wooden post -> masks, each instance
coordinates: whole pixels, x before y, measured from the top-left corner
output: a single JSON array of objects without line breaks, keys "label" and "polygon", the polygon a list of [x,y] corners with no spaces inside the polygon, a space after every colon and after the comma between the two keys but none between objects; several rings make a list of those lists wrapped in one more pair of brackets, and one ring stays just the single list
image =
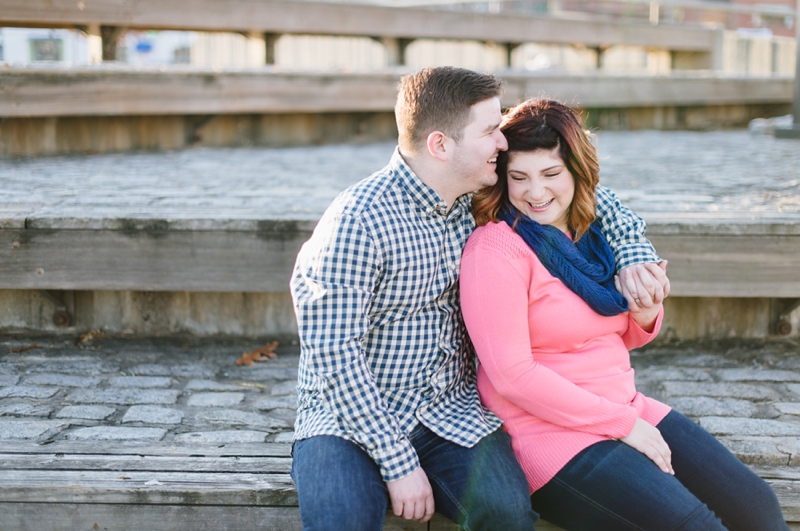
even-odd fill
[{"label": "wooden post", "polygon": [[119,40],[125,29],[125,28],[117,26],[100,26],[100,33],[102,44],[102,61],[113,61],[117,60],[117,49]]},{"label": "wooden post", "polygon": [[265,34],[260,32],[249,31],[247,32],[243,32],[243,36],[247,39],[246,46],[246,54],[245,63],[247,67],[259,67],[266,64],[266,41]]},{"label": "wooden post", "polygon": [[800,129],[800,0],[797,0],[794,23],[796,31],[796,64],[794,90],[793,112],[794,124],[794,129]]},{"label": "wooden post", "polygon": [[796,65],[794,85],[793,104],[793,126],[790,128],[775,128],[775,134],[776,138],[783,138],[800,139],[800,0],[797,0],[797,4],[795,14],[794,23],[796,31]]},{"label": "wooden post", "polygon": [[86,26],[85,30],[87,37],[88,59],[89,63],[101,63],[103,59],[103,47],[100,24],[90,24]]},{"label": "wooden post", "polygon": [[265,58],[264,63],[267,65],[276,65],[276,44],[278,40],[282,34],[278,33],[264,33]]},{"label": "wooden post", "polygon": [[406,64],[406,48],[412,43],[414,39],[402,38],[375,38],[375,40],[382,43],[387,52],[387,66],[402,66]]},{"label": "wooden post", "polygon": [[510,69],[513,68],[512,59],[512,55],[513,51],[521,45],[521,43],[512,42],[504,43],[506,54],[506,67]]}]

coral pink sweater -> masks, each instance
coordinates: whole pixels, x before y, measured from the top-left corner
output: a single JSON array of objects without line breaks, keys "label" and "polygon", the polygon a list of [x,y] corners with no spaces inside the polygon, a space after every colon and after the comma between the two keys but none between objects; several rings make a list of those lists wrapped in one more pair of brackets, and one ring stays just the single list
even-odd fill
[{"label": "coral pink sweater", "polygon": [[668,414],[670,407],[636,392],[628,349],[644,345],[657,335],[663,315],[662,309],[650,334],[641,329],[627,313],[612,317],[601,317],[558,279],[550,274],[530,248],[504,221],[477,228],[469,239],[462,258],[460,285],[463,316],[479,358],[478,387],[483,404],[504,421],[517,457],[526,475],[532,492],[546,484],[573,457],[585,448],[599,441],[628,436],[638,416],[654,426]]}]

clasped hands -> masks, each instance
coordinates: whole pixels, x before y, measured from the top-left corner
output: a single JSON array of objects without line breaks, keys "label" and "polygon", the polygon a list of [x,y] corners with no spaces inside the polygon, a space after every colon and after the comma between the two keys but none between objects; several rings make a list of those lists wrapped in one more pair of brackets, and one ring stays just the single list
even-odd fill
[{"label": "clasped hands", "polygon": [[658,305],[668,296],[670,289],[670,283],[666,274],[667,260],[656,263],[652,262],[635,264],[623,268],[615,278],[615,284],[618,290],[628,301],[631,312],[635,312]]}]

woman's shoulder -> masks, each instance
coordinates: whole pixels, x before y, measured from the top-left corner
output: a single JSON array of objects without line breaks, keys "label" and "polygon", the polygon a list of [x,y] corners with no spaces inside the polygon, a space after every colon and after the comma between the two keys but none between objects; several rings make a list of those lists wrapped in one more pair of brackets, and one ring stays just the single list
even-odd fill
[{"label": "woman's shoulder", "polygon": [[534,254],[533,252],[520,236],[510,228],[504,220],[499,222],[490,222],[483,226],[477,227],[469,239],[465,248],[464,254],[486,251],[491,251],[510,258],[527,258]]}]

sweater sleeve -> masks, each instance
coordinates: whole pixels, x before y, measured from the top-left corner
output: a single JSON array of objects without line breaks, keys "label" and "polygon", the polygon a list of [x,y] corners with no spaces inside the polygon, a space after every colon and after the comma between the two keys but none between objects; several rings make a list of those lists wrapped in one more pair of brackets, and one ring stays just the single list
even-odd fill
[{"label": "sweater sleeve", "polygon": [[627,437],[635,422],[638,413],[634,407],[616,403],[587,391],[536,361],[531,351],[528,321],[528,300],[530,265],[524,262],[530,258],[516,259],[478,245],[468,249],[462,260],[461,281],[461,300],[464,319],[481,364],[493,387],[501,396],[538,418],[567,428],[614,438]]},{"label": "sweater sleeve", "polygon": [[626,331],[622,336],[625,347],[629,350],[641,347],[652,341],[658,334],[661,327],[664,314],[664,309],[662,305],[651,332],[647,332],[641,328],[629,314],[628,321],[628,327]]}]

